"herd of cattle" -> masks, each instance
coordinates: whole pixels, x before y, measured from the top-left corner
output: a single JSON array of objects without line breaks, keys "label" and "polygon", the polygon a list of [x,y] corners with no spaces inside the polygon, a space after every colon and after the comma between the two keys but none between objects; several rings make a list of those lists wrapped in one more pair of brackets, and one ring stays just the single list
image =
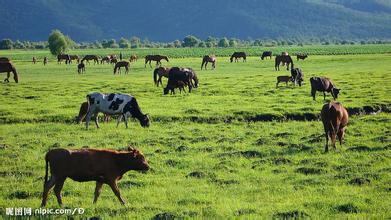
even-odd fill
[{"label": "herd of cattle", "polygon": [[[50,150],[46,155],[46,170],[42,203],[45,207],[49,191],[53,187],[59,204],[62,205],[61,190],[66,178],[70,178],[76,181],[96,181],[94,203],[96,202],[104,183],[109,185],[122,204],[125,203],[120,194],[117,184],[123,174],[130,170],[138,170],[145,171],[149,169],[147,161],[141,152],[133,148],[126,151],[120,151],[89,149],[72,150],[60,149]],[[92,118],[99,129],[98,115],[101,111],[105,115],[104,120],[108,121],[112,115],[118,116],[117,127],[122,120],[128,128],[128,118],[132,117],[137,119],[142,127],[150,127],[150,119],[148,114],[143,114],[135,97],[125,94],[114,94],[91,93],[86,96],[86,101],[81,105],[77,122],[81,123],[85,117],[85,125],[87,129]],[[192,68],[172,67],[173,68],[161,67],[161,60],[169,61],[166,56],[156,55],[146,55],[145,60],[145,68],[148,62],[151,67],[151,61],[155,61],[158,67],[154,69],[153,74],[155,85],[162,85],[162,77],[168,78],[167,85],[164,89],[164,94],[175,93],[175,89],[179,88],[182,92],[186,86],[191,93],[192,88],[197,88],[199,83],[196,73]],[[338,102],[331,101],[325,104],[321,110],[321,117],[324,127],[326,142],[325,151],[328,152],[329,138],[334,149],[337,137],[341,145],[348,121],[348,114],[345,108]],[[78,73],[85,73],[85,63],[92,61],[96,64],[110,63],[114,65],[114,74],[119,73],[123,66],[128,74],[130,62],[137,62],[137,55],[132,55],[128,61],[124,61],[121,53],[118,60],[117,55],[110,55],[102,57],[95,55],[86,55],[81,59],[76,55],[68,55],[64,54],[57,57],[58,64],[65,60],[65,64],[70,64],[75,60],[78,64]],[[286,66],[292,75],[277,76],[276,88],[281,81],[287,83],[292,82],[301,86],[304,79],[304,75],[301,69],[294,67],[293,60],[287,52],[275,56],[275,70],[279,70],[279,65]],[[329,78],[322,77],[311,77],[310,82],[313,101],[317,90],[323,92],[325,101],[326,92],[330,92],[335,101],[340,91]],[[4,81],[9,82],[10,73],[14,73],[14,81],[18,82],[18,74],[15,67],[8,58],[0,57],[0,72],[7,72],[7,77]],[[216,68],[216,56],[205,55],[202,60],[201,69],[206,68],[208,63],[212,63],[212,69]],[[230,58],[230,62],[237,62],[240,58],[245,62],[247,56],[245,52],[234,52]],[[272,51],[264,51],[261,57],[262,61],[268,57],[272,60]],[[306,59],[308,55],[297,55],[297,60]],[[45,56],[42,62],[45,66],[49,60]],[[48,165],[50,165],[51,176],[48,180]],[[33,63],[37,63],[37,59],[33,57]]]}]

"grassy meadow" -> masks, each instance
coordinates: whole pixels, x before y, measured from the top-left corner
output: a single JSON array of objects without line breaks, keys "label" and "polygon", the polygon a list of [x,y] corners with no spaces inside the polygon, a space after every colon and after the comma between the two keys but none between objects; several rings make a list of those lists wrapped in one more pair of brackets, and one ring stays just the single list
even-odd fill
[{"label": "grassy meadow", "polygon": [[[85,207],[84,217],[171,218],[223,218],[232,217],[255,218],[287,218],[294,217],[325,218],[391,218],[391,204],[391,47],[387,45],[362,53],[355,51],[368,51],[367,45],[336,55],[310,55],[307,61],[295,61],[295,66],[303,70],[305,80],[302,87],[282,84],[276,89],[276,75],[291,75],[283,68],[278,72],[274,70],[274,60],[259,60],[258,51],[251,52],[247,62],[229,63],[228,52],[223,49],[205,52],[207,49],[195,49],[193,56],[182,49],[163,49],[173,57],[168,64],[162,61],[164,66],[179,66],[195,68],[201,85],[191,93],[164,96],[162,87],[154,86],[152,78],[153,68],[145,67],[142,59],[132,64],[128,75],[113,75],[113,65],[86,65],[86,74],[79,75],[75,64],[70,65],[58,64],[51,56],[47,67],[40,62],[34,65],[29,61],[35,53],[38,58],[49,55],[47,51],[1,51],[0,56],[10,56],[19,72],[20,83],[1,83],[0,90],[0,215],[5,216],[5,207],[27,207],[38,208],[40,204],[44,172],[44,155],[50,149],[59,147],[73,149],[84,147],[97,148],[123,149],[130,144],[144,152],[152,168],[148,173],[128,172],[119,183],[122,196],[127,202],[127,206],[121,206],[109,187],[105,184],[97,205],[92,205],[95,182],[80,183],[67,179],[62,192],[65,208]],[[96,91],[106,93],[114,92],[131,94],[136,97],[143,112],[152,115],[151,128],[144,129],[133,119],[126,130],[123,122],[117,129],[115,120],[103,124],[97,130],[92,123],[89,130],[72,122],[87,94]],[[318,93],[316,101],[311,100],[309,79],[313,76],[329,76],[341,90],[339,100],[351,114],[344,145],[324,154],[324,136],[322,123],[318,119],[320,109],[325,102],[322,94]],[[216,70],[200,70],[200,55],[212,52],[219,55]],[[82,54],[92,53],[101,54],[117,53],[121,50],[78,50],[69,53]],[[126,56],[134,52],[140,56],[149,52],[157,54],[158,49],[139,49],[135,51],[122,51]],[[53,192],[49,195],[48,208],[59,208]],[[305,46],[302,51],[315,51]],[[327,94],[326,101],[331,100],[331,95]],[[168,79],[163,79],[164,86]]]}]

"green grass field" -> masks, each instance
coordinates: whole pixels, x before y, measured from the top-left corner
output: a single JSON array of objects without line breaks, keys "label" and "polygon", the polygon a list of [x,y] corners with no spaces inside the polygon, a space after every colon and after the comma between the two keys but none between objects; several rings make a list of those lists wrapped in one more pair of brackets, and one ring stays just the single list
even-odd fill
[{"label": "green grass field", "polygon": [[[263,217],[268,218],[304,217],[323,218],[391,218],[391,212],[391,85],[391,47],[387,45],[371,54],[329,55],[311,55],[308,60],[295,62],[295,66],[303,70],[305,78],[303,87],[282,84],[276,89],[276,76],[290,74],[287,70],[274,71],[274,60],[261,61],[257,56],[250,57],[246,63],[229,63],[228,57],[218,57],[216,70],[200,71],[200,55],[188,56],[173,48],[168,53],[188,58],[174,58],[162,65],[191,67],[195,69],[200,79],[200,86],[190,94],[163,95],[163,89],[153,85],[152,68],[145,68],[142,60],[132,65],[128,75],[113,75],[112,65],[86,65],[86,75],[77,75],[76,65],[59,65],[52,59],[47,66],[28,62],[33,54],[48,55],[48,51],[6,51],[0,55],[12,57],[20,75],[20,83],[1,83],[0,88],[0,214],[5,216],[5,207],[27,207],[38,208],[40,204],[44,172],[44,155],[49,149],[59,147],[73,149],[84,147],[97,148],[123,149],[130,144],[144,152],[152,168],[149,173],[128,172],[120,182],[120,190],[128,205],[122,206],[106,184],[97,204],[92,205],[95,182],[80,183],[67,179],[63,191],[63,201],[66,208],[83,207],[86,211],[83,216],[145,218],[162,217],[223,218],[232,217],[255,218]],[[122,122],[117,129],[115,120],[108,123],[101,123],[101,129],[74,124],[73,120],[87,94],[94,91],[108,93],[112,92],[133,94],[137,99],[143,112],[152,115],[151,128],[143,129],[137,121],[132,120],[127,130]],[[344,145],[325,154],[323,126],[317,118],[324,101],[320,92],[314,102],[310,96],[310,76],[329,76],[341,90],[339,101],[352,112]],[[52,192],[47,203],[49,208],[59,208]],[[114,51],[73,51],[78,54],[94,53],[107,54]],[[227,53],[216,48],[216,54]],[[332,98],[328,93],[326,101]]]}]

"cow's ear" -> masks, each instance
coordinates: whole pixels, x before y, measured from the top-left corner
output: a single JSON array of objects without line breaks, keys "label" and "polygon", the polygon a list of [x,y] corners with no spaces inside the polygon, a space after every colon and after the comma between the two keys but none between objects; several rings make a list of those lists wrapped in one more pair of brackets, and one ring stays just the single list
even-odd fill
[{"label": "cow's ear", "polygon": [[130,146],[128,146],[128,151],[133,152],[134,150],[134,148]]}]

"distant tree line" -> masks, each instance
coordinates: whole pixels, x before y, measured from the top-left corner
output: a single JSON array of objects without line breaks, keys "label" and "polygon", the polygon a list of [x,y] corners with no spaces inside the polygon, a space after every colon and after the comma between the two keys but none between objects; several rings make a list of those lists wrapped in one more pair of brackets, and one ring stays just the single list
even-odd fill
[{"label": "distant tree line", "polygon": [[50,36],[54,36],[53,40],[43,41],[36,42],[28,41],[22,41],[18,40],[14,41],[10,39],[2,39],[0,42],[0,49],[50,49],[50,41],[63,44],[63,47],[57,48],[59,51],[53,51],[55,54],[60,51],[64,52],[66,48],[73,49],[81,49],[88,48],[92,49],[107,48],[171,48],[194,47],[214,48],[218,47],[222,48],[235,47],[240,47],[261,46],[265,47],[299,45],[297,46],[311,45],[343,45],[366,44],[387,44],[391,43],[391,40],[377,39],[364,39],[346,40],[334,38],[333,39],[323,38],[318,38],[302,39],[298,38],[292,39],[270,39],[266,38],[258,39],[241,39],[224,37],[220,38],[210,36],[203,40],[191,35],[186,36],[183,40],[175,40],[171,42],[157,42],[151,41],[146,38],[142,40],[138,37],[125,38],[123,37],[118,40],[114,39],[105,40],[90,42],[84,42],[76,43],[68,36],[63,35],[60,31],[54,30]]}]

